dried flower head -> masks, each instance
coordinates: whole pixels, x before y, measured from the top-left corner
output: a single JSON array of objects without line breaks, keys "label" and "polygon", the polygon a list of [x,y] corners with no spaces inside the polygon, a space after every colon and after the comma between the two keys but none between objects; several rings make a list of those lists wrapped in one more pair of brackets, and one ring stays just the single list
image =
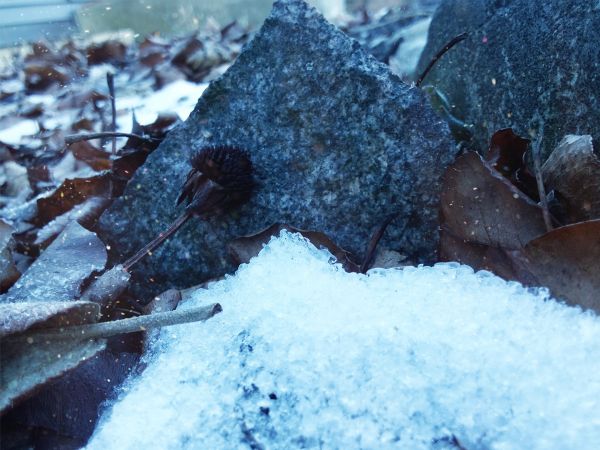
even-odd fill
[{"label": "dried flower head", "polygon": [[246,152],[238,148],[228,146],[204,147],[193,155],[191,162],[192,168],[187,177],[177,202],[179,204],[185,201],[187,205],[186,210],[195,215],[218,214],[232,209],[246,202],[251,196],[254,185],[252,164]]}]

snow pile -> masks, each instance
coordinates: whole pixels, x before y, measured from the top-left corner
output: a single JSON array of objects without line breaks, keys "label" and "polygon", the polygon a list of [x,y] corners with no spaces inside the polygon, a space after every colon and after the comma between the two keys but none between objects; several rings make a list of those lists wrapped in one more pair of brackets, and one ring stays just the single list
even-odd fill
[{"label": "snow pile", "polygon": [[196,293],[184,307],[220,301],[225,311],[207,322],[166,328],[154,344],[143,375],[127,384],[120,400],[107,411],[88,449],[123,448],[189,449],[388,448],[417,449],[437,448],[498,449],[597,449],[600,441],[600,319],[549,299],[544,291],[533,292],[484,272],[474,274],[469,267],[451,264],[396,270],[373,270],[368,276],[344,273],[327,252],[318,250],[300,237],[283,232],[280,238],[272,240],[250,264],[241,267],[237,274]]}]

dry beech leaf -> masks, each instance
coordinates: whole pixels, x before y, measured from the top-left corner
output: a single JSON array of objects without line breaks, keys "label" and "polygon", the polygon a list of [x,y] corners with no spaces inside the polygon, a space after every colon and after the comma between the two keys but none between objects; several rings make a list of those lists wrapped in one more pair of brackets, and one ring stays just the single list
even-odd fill
[{"label": "dry beech leaf", "polygon": [[533,199],[538,200],[539,198],[535,177],[529,170],[525,162],[526,156],[530,141],[515,134],[511,128],[497,130],[492,136],[489,149],[485,159],[492,167],[506,178],[520,190]]},{"label": "dry beech leaf", "polygon": [[65,229],[9,290],[6,294],[0,297],[0,303],[16,302],[21,301],[29,302],[34,301],[60,301],[72,299],[79,297],[81,284],[94,272],[104,269],[107,259],[106,247],[95,234],[87,230],[76,222],[71,222]]},{"label": "dry beech leaf", "polygon": [[560,142],[544,164],[542,168],[542,176],[547,190],[556,190],[565,202],[569,222],[577,222],[600,218],[600,161],[593,151],[592,139],[591,135],[566,135]]},{"label": "dry beech leaf", "polygon": [[111,173],[105,172],[89,178],[84,178],[66,179],[51,195],[37,200],[38,212],[35,222],[36,225],[42,226],[59,216],[69,211],[75,206],[92,197],[97,197],[109,199],[113,197],[114,184],[112,178]]},{"label": "dry beech leaf", "polygon": [[112,166],[111,155],[107,152],[96,147],[88,141],[79,141],[70,145],[69,149],[77,160],[84,162],[96,171],[109,170]]},{"label": "dry beech leaf", "polygon": [[346,271],[351,272],[359,272],[360,268],[350,258],[350,253],[340,248],[327,236],[323,233],[314,231],[301,230],[293,226],[285,224],[275,224],[253,235],[245,236],[235,239],[229,243],[230,252],[237,264],[247,263],[260,252],[265,244],[274,236],[278,235],[283,230],[287,230],[295,233],[299,233],[307,239],[318,248],[325,248],[336,258],[337,262],[341,263]]},{"label": "dry beech leaf", "polygon": [[0,304],[0,372],[0,412],[14,405],[36,389],[42,387],[49,381],[76,367],[83,361],[92,357],[106,346],[104,341],[61,341],[29,343],[27,335],[41,329],[97,322],[99,315],[99,305],[86,302],[22,302],[16,303]]},{"label": "dry beech leaf", "polygon": [[75,220],[86,228],[91,227],[110,203],[109,199],[98,197],[91,197],[80,204],[76,205],[70,210],[54,219],[40,229],[33,244],[44,247],[60,233],[64,230],[69,223]]},{"label": "dry beech leaf", "polygon": [[85,290],[80,299],[96,303],[105,308],[111,307],[127,287],[131,277],[130,273],[124,270],[122,265],[117,265],[96,278],[92,284]]},{"label": "dry beech leaf", "polygon": [[0,219],[0,293],[4,292],[16,282],[20,276],[20,273],[17,269],[14,263],[11,250],[12,236],[13,231],[12,227]]},{"label": "dry beech leaf", "polygon": [[441,199],[441,219],[443,232],[448,232],[455,238],[470,243],[481,244],[508,250],[521,248],[529,241],[545,232],[541,208],[501,175],[487,164],[475,153],[471,152],[459,157],[454,164],[447,169],[444,175]]},{"label": "dry beech leaf", "polygon": [[600,220],[593,220],[557,228],[530,242],[522,250],[509,253],[519,271],[519,280],[525,284],[536,286],[544,286],[549,288],[553,296],[564,300],[571,305],[578,305],[586,309],[592,309],[600,314]]},{"label": "dry beech leaf", "polygon": [[121,64],[126,62],[127,47],[122,42],[115,40],[110,40],[89,46],[86,52],[88,65],[94,65],[106,63]]}]

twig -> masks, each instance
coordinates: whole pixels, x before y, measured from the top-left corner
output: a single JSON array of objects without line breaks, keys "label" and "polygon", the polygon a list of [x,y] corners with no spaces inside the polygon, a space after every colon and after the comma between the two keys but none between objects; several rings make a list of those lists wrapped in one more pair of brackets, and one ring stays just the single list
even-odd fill
[{"label": "twig", "polygon": [[548,232],[553,229],[551,216],[549,211],[545,189],[543,182],[541,166],[541,158],[540,154],[541,150],[541,144],[543,137],[543,124],[538,132],[539,136],[533,144],[532,153],[534,168],[541,208],[546,229]]},{"label": "twig", "polygon": [[186,211],[173,222],[165,231],[161,233],[137,252],[131,257],[123,263],[123,270],[128,271],[131,267],[157,247],[165,240],[172,235],[193,216],[190,212]]},{"label": "twig", "polygon": [[400,214],[396,212],[387,217],[383,223],[377,228],[370,241],[368,245],[367,251],[363,262],[360,267],[360,273],[366,273],[372,261],[378,244],[385,232],[390,223]]},{"label": "twig", "polygon": [[[106,76],[107,78],[107,84],[108,86],[111,105],[112,120],[111,123],[111,131],[116,133],[116,103],[114,81],[114,76],[112,72],[107,72]],[[116,136],[113,136],[112,143],[112,154],[114,155],[116,152]]]},{"label": "twig", "polygon": [[97,133],[85,133],[69,135],[65,136],[65,141],[66,145],[70,145],[76,142],[101,138],[112,137],[125,137],[134,138],[149,142],[153,142],[160,141],[160,139],[150,137],[146,137],[139,135],[130,133],[122,132],[99,132]]},{"label": "twig", "polygon": [[[37,333],[26,335],[27,342],[31,343],[55,340],[82,340],[106,338],[122,334],[144,331],[150,329],[206,320],[221,312],[222,308],[220,304],[216,303],[211,305],[179,310],[158,313],[142,316],[106,322],[44,330]],[[12,340],[14,338],[10,337],[6,339]],[[24,339],[21,335],[18,339]]]},{"label": "twig", "polygon": [[454,46],[468,37],[468,32],[463,32],[448,42],[433,58],[425,69],[421,74],[415,83],[415,86],[419,87],[430,71],[439,59],[449,50]]}]

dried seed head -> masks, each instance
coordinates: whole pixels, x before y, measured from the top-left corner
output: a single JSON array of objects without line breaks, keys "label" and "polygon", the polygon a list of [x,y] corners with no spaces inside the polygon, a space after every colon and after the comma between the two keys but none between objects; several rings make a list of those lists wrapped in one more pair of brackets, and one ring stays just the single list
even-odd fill
[{"label": "dried seed head", "polygon": [[177,202],[179,204],[185,200],[187,204],[187,211],[197,215],[216,214],[228,211],[244,203],[250,198],[254,185],[252,164],[246,152],[235,147],[223,146],[203,148],[193,155],[191,162],[192,168],[183,187]]}]

